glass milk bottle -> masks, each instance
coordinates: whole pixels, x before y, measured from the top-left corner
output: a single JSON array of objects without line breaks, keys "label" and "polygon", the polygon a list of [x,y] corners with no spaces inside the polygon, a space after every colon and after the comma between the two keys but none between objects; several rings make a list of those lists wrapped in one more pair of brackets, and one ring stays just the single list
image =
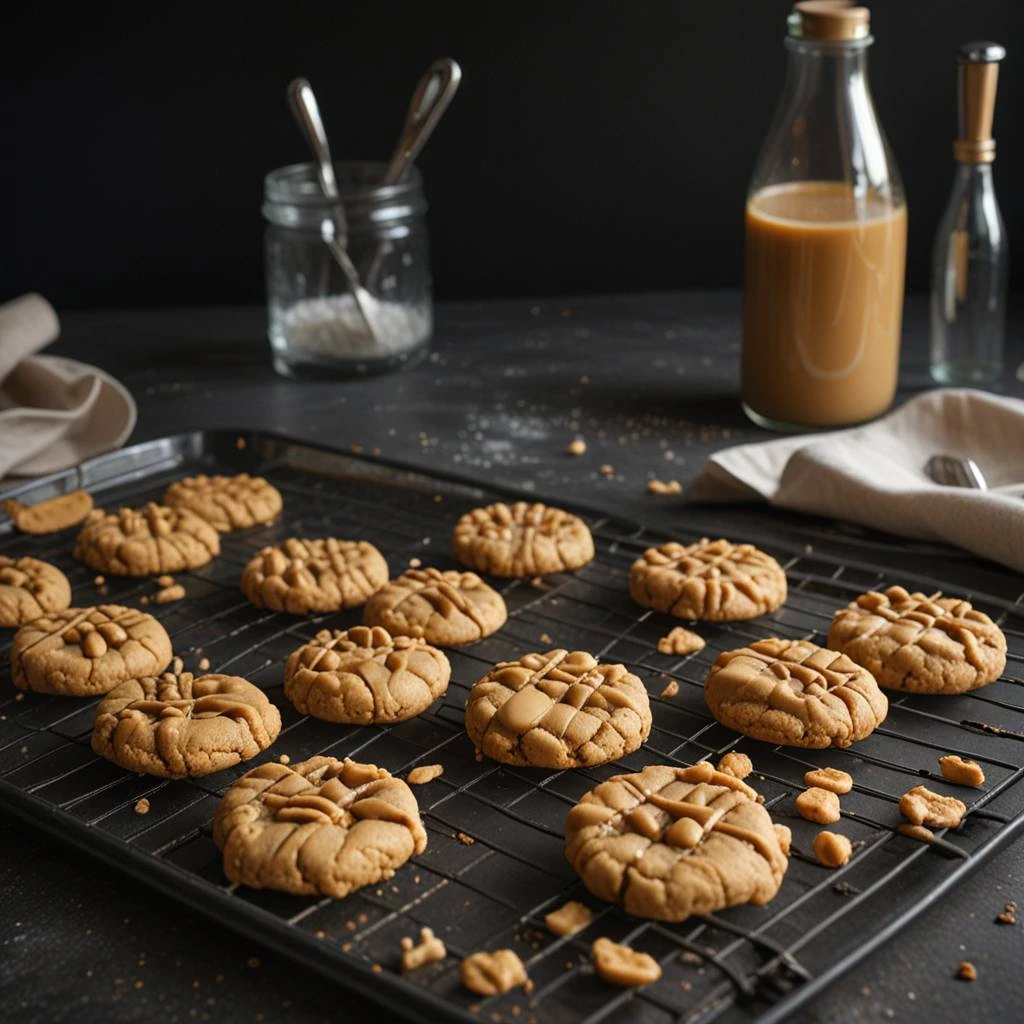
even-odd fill
[{"label": "glass milk bottle", "polygon": [[872,42],[868,9],[842,0],[807,0],[796,4],[787,22],[788,76],[777,111],[755,167],[746,205],[746,257],[742,365],[742,398],[745,411],[754,422],[773,429],[801,429],[845,426],[874,418],[890,407],[896,390],[903,300],[907,215],[902,182],[875,112],[867,78],[867,51]]}]

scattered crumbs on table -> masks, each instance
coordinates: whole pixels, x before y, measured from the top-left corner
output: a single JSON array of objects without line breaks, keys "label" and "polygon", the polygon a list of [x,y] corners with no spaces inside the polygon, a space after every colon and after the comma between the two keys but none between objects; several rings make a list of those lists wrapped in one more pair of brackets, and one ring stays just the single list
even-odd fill
[{"label": "scattered crumbs on table", "polygon": [[658,495],[673,495],[682,493],[682,486],[678,480],[673,479],[666,482],[656,478],[653,478],[647,481],[646,489],[648,493]]},{"label": "scattered crumbs on table", "polygon": [[351,932],[355,932],[357,927],[356,922],[352,920],[346,921],[344,926],[347,931]]},{"label": "scattered crumbs on table", "polygon": [[672,698],[678,695],[679,691],[679,683],[675,680],[670,680],[661,692],[660,697],[665,699]]},{"label": "scattered crumbs on table", "polygon": [[93,582],[96,587],[100,587],[104,586],[106,582],[105,577],[101,575],[94,576]]},{"label": "scattered crumbs on table", "polygon": [[455,834],[455,838],[462,844],[467,846],[474,845],[476,841],[473,837],[463,832],[460,831]]},{"label": "scattered crumbs on table", "polygon": [[239,436],[236,439],[235,445],[238,450],[243,450],[247,447],[247,443],[244,437]]},{"label": "scattered crumbs on table", "polygon": [[208,658],[203,657],[198,661],[198,666],[199,670],[204,671],[208,670],[211,664]]},{"label": "scattered crumbs on table", "polygon": [[25,698],[25,692],[18,692],[14,698],[16,702],[22,702]]},{"label": "scattered crumbs on table", "polygon": [[375,963],[371,965],[371,970],[375,973],[380,973],[383,971],[383,967],[379,963]]},{"label": "scattered crumbs on table", "polygon": [[964,960],[960,962],[956,975],[956,979],[972,982],[977,979],[977,971],[972,962]]},{"label": "scattered crumbs on table", "polygon": [[599,472],[606,478],[612,478],[616,474],[613,466],[609,464],[603,464],[600,468]]},{"label": "scattered crumbs on table", "polygon": [[148,595],[142,595],[139,600],[141,604],[146,605],[150,604],[150,599]]},{"label": "scattered crumbs on table", "polygon": [[687,964],[693,966],[699,966],[702,962],[702,958],[697,954],[691,951],[685,950],[680,953],[678,958],[681,963]]},{"label": "scattered crumbs on table", "polygon": [[412,568],[417,568],[421,567],[422,563],[421,559],[417,557],[413,557],[408,560],[408,566]]},{"label": "scattered crumbs on table", "polygon": [[574,456],[582,456],[587,450],[587,443],[581,438],[576,438],[567,445],[567,454]]},{"label": "scattered crumbs on table", "polygon": [[542,632],[539,637],[540,642],[547,644],[553,643],[553,638],[546,632]]},{"label": "scattered crumbs on table", "polygon": [[287,754],[281,754],[278,759],[280,764],[287,765],[290,763],[290,756]]},{"label": "scattered crumbs on table", "polygon": [[135,803],[134,808],[135,813],[142,815],[148,814],[151,806],[149,800],[145,798],[141,798]]}]

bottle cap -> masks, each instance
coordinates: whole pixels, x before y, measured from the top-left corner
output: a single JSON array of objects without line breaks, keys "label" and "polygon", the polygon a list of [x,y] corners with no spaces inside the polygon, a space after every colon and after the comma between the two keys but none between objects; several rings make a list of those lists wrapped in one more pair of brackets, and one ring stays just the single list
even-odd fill
[{"label": "bottle cap", "polygon": [[830,42],[846,42],[868,38],[870,30],[870,12],[866,7],[860,6],[853,0],[801,0],[795,4],[788,20],[788,33],[790,37]]},{"label": "bottle cap", "polygon": [[995,159],[995,142],[992,136],[992,126],[998,79],[999,62],[1006,57],[1005,47],[993,42],[980,41],[963,44],[959,51],[959,82],[958,97],[959,135],[954,144],[954,159],[964,163],[986,163]]}]

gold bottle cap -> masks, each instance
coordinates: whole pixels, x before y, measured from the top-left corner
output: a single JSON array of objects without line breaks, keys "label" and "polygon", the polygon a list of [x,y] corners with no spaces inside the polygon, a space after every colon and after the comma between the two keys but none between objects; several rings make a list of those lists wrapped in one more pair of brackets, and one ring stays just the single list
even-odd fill
[{"label": "gold bottle cap", "polygon": [[866,7],[860,6],[853,0],[801,0],[795,4],[788,20],[788,34],[795,38],[831,42],[846,42],[868,38],[870,30],[870,12]]},{"label": "gold bottle cap", "polygon": [[1005,48],[993,42],[973,42],[962,45],[959,54],[959,83],[958,96],[959,136],[954,143],[954,156],[957,161],[965,163],[986,163],[995,159],[995,142],[992,136],[992,126],[998,79],[999,62],[1005,58]]}]

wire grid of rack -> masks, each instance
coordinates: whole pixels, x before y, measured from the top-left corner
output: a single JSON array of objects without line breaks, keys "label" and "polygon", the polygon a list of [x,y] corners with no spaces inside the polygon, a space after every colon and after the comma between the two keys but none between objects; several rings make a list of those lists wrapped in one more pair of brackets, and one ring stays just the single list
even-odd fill
[{"label": "wire grid of rack", "polygon": [[[88,744],[96,701],[16,694],[6,668],[10,634],[0,649],[0,802],[208,914],[410,1015],[520,1022],[778,1020],[891,934],[1016,831],[1024,821],[1024,679],[1023,596],[966,595],[1001,624],[1011,647],[1005,677],[979,692],[944,699],[892,694],[890,716],[872,736],[847,751],[805,751],[748,741],[710,718],[702,698],[702,682],[717,653],[770,634],[824,641],[832,611],[863,591],[896,582],[930,591],[942,586],[933,576],[890,579],[874,548],[853,559],[848,537],[831,557],[826,545],[764,544],[786,567],[791,593],[782,610],[756,621],[698,626],[708,646],[686,658],[659,654],[656,642],[674,622],[633,605],[625,588],[630,563],[647,546],[664,541],[666,532],[587,513],[598,557],[578,573],[498,583],[510,610],[508,625],[489,639],[447,652],[454,670],[448,694],[423,715],[393,726],[342,726],[300,716],[283,695],[283,660],[320,628],[355,625],[359,611],[301,619],[248,606],[237,587],[241,569],[255,549],[293,535],[363,537],[383,550],[395,575],[415,559],[446,569],[452,525],[465,509],[496,496],[477,487],[270,437],[210,432],[153,441],[21,490],[31,501],[84,484],[107,506],[158,500],[171,480],[192,471],[262,472],[283,492],[286,510],[278,523],[223,537],[221,557],[185,576],[186,600],[147,609],[161,619],[189,670],[205,657],[214,671],[242,675],[264,688],[282,712],[283,731],[273,747],[255,760],[201,779],[170,782],[126,772],[92,754]],[[732,749],[752,755],[755,784],[775,817],[793,828],[793,856],[779,895],[767,907],[739,907],[674,925],[637,919],[590,897],[563,858],[564,815],[580,796],[604,778],[652,764],[716,759]],[[336,901],[245,889],[226,883],[209,828],[225,788],[255,764],[286,754],[295,762],[317,754],[371,761],[401,776],[418,764],[442,763],[444,775],[416,791],[429,837],[428,847],[387,882]],[[461,718],[468,688],[496,662],[555,647],[588,650],[603,660],[622,662],[646,682],[655,720],[647,744],[627,758],[596,768],[549,772],[476,761]],[[797,817],[791,803],[807,769],[827,765],[850,771],[856,781],[836,828],[853,840],[854,856],[841,870],[823,869],[810,851],[818,827]],[[152,582],[109,578],[100,596],[91,573],[70,557],[71,535],[32,538],[0,525],[0,551],[52,560],[70,577],[75,604],[134,603],[154,590]],[[965,826],[928,847],[896,833],[899,795],[920,781],[964,799],[970,809]],[[460,987],[459,960],[473,951],[514,948],[527,965],[534,989],[483,999]],[[599,980],[589,965],[589,944],[601,934],[656,956],[664,969],[661,980],[640,990],[617,990]],[[399,939],[430,926],[448,945],[448,958],[406,976],[398,973]],[[546,930],[542,917],[567,899],[580,899],[596,913],[590,926],[574,936],[558,937]],[[977,791],[948,786],[939,776],[937,758],[951,751],[982,763],[987,782]],[[673,535],[686,542],[699,534],[680,528]],[[134,807],[143,797],[151,809],[142,817]],[[672,680],[679,694],[659,696]]]}]

